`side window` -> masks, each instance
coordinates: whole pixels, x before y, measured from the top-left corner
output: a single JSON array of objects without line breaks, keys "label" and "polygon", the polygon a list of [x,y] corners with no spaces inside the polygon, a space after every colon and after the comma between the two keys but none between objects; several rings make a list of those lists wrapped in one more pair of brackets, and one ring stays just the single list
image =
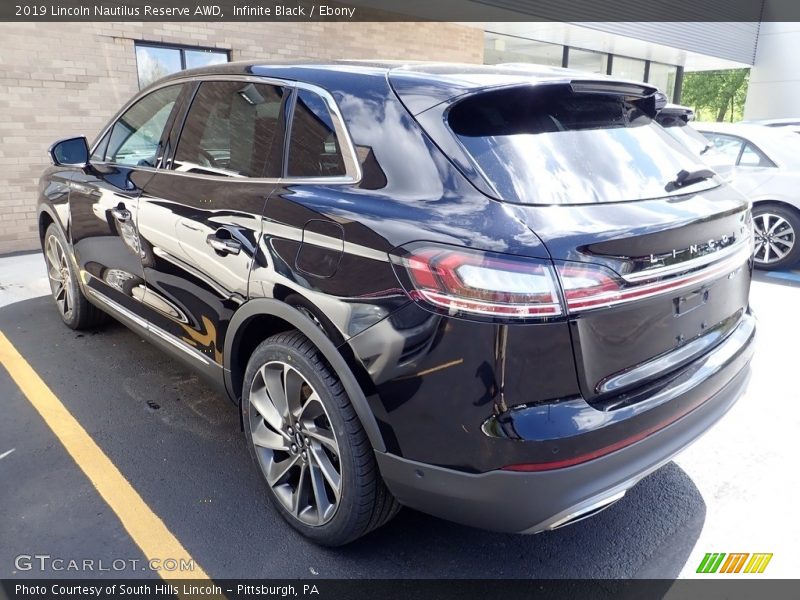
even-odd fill
[{"label": "side window", "polygon": [[109,130],[96,146],[95,149],[90,158],[90,162],[104,162],[105,158],[106,151],[111,134],[111,130]]},{"label": "side window", "polygon": [[289,146],[287,176],[292,177],[328,177],[345,175],[346,171],[340,145],[340,141],[337,137],[330,112],[326,103],[319,95],[307,90],[299,89],[293,113]]},{"label": "side window", "polygon": [[129,108],[112,127],[105,152],[104,161],[123,165],[155,167],[159,142],[172,109],[181,91],[181,85],[174,85],[157,90],[141,99]]},{"label": "side window", "polygon": [[709,133],[703,134],[713,143],[716,150],[726,159],[725,164],[734,166],[737,162],[743,143],[740,139],[724,135]]},{"label": "side window", "polygon": [[747,143],[742,153],[738,164],[742,166],[765,167],[774,167],[775,165],[759,150],[751,144]]},{"label": "side window", "polygon": [[283,138],[282,113],[285,89],[271,85],[242,82],[203,82],[193,101],[181,134],[174,160],[171,168],[178,171],[211,175],[242,177],[279,177],[282,163],[282,142]]}]

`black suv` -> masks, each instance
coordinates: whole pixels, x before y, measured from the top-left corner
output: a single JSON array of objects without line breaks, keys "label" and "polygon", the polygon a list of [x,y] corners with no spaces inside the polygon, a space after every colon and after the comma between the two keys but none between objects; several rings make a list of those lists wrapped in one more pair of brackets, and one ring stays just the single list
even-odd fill
[{"label": "black suv", "polygon": [[142,91],[118,113],[89,149],[84,137],[65,140],[51,147],[52,165],[42,178],[38,220],[54,298],[65,324],[76,329],[96,327],[107,313],[209,377],[239,406],[245,434],[276,509],[291,525],[320,544],[342,545],[385,523],[404,505],[469,525],[509,532],[536,532],[556,528],[599,511],[702,434],[738,399],[748,380],[755,328],[748,306],[753,238],[747,202],[654,124],[664,97],[651,86],[561,70],[459,65],[338,62],[330,64],[231,64],[175,74]]}]

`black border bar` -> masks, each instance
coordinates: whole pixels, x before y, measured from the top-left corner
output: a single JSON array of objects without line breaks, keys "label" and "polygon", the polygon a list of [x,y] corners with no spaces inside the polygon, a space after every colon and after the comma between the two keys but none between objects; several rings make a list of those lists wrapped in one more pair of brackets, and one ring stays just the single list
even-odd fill
[{"label": "black border bar", "polygon": [[800,2],[792,0],[565,0],[310,0],[4,0],[0,4],[0,21],[171,21],[176,22],[207,21],[279,22],[284,21],[430,21],[483,22],[488,21],[635,22],[733,22],[800,21]]},{"label": "black border bar", "polygon": [[184,598],[227,598],[231,600],[247,600],[255,598],[302,598],[322,600],[352,600],[361,598],[387,600],[484,600],[488,598],[507,600],[645,600],[665,598],[672,600],[702,599],[707,600],[751,600],[755,598],[768,598],[772,600],[796,600],[800,595],[800,580],[756,579],[745,576],[722,579],[712,574],[696,579],[668,580],[596,580],[588,579],[566,580],[453,580],[431,579],[393,580],[348,580],[319,579],[297,580],[180,580],[173,581],[132,579],[124,580],[98,579],[90,580],[68,579],[2,579],[0,585],[9,600],[29,600],[35,598],[58,598],[62,600],[82,600],[86,598],[135,598],[139,600],[167,600],[180,596]]}]

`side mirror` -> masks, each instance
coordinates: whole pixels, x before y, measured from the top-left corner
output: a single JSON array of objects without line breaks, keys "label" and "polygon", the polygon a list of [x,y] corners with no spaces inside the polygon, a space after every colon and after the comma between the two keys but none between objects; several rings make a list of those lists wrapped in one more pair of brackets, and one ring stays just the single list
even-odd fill
[{"label": "side mirror", "polygon": [[86,167],[89,163],[89,149],[86,137],[75,137],[61,140],[52,145],[48,151],[53,165],[58,166],[67,166]]}]

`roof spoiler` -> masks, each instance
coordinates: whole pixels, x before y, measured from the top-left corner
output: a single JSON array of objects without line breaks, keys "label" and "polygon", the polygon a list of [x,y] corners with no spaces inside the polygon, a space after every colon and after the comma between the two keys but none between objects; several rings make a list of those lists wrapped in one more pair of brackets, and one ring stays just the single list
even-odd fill
[{"label": "roof spoiler", "polygon": [[651,117],[655,117],[667,104],[667,98],[665,94],[653,86],[631,82],[626,82],[599,80],[571,80],[570,85],[573,93],[590,93],[626,96],[634,99],[636,105]]}]

